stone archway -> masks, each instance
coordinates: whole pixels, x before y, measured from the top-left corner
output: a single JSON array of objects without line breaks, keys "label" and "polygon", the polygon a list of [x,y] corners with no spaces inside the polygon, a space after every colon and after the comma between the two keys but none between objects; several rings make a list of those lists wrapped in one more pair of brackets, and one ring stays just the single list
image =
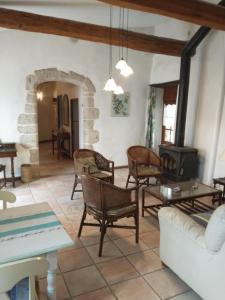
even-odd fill
[{"label": "stone archway", "polygon": [[86,77],[71,71],[67,73],[60,71],[55,68],[48,69],[43,69],[35,71],[34,74],[28,75],[26,79],[26,89],[27,93],[25,107],[25,112],[18,116],[18,130],[20,134],[20,144],[24,145],[29,155],[27,159],[32,166],[32,172],[34,177],[39,177],[39,151],[38,136],[37,99],[36,94],[38,85],[45,82],[52,81],[59,81],[73,84],[79,86],[81,90],[81,95],[80,99],[82,107],[82,114],[81,119],[83,123],[83,148],[88,148],[92,149],[94,144],[99,141],[99,133],[94,127],[95,120],[99,118],[99,109],[94,107],[94,96],[96,91],[94,86],[90,79]]}]

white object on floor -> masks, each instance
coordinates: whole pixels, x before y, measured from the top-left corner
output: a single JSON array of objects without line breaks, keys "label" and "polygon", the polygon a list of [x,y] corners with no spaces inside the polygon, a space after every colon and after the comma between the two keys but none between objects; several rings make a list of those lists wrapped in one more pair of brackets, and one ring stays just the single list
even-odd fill
[{"label": "white object on floor", "polygon": [[[0,236],[2,238],[10,235],[12,238],[6,240],[0,243],[0,264],[4,264],[10,262],[28,258],[41,255],[45,255],[49,263],[48,276],[47,281],[48,279],[48,299],[52,300],[56,300],[56,284],[57,254],[57,250],[72,246],[74,243],[62,226],[54,228],[55,223],[53,222],[46,221],[46,217],[48,217],[48,212],[53,212],[47,202],[17,207],[15,207],[0,211]],[[42,230],[34,234],[34,231],[41,226],[47,230]],[[35,226],[29,222],[37,219],[40,221]],[[1,230],[7,223],[10,228],[10,231],[5,230]],[[19,238],[13,238],[16,235],[23,232],[23,235]],[[25,222],[23,226],[21,228],[21,222]]]},{"label": "white object on floor", "polygon": [[21,280],[28,277],[29,279],[29,300],[34,300],[38,299],[35,289],[35,276],[43,275],[47,272],[48,268],[48,263],[46,259],[42,257],[36,257],[34,258],[26,259],[0,265],[0,300],[6,299],[10,300],[6,293],[10,290]]},{"label": "white object on floor", "polygon": [[191,218],[175,208],[167,207],[160,209],[159,213],[160,231],[160,259],[185,282],[200,296],[205,300],[214,300],[225,299],[225,283],[224,285],[225,272],[225,204],[216,209],[212,215],[206,228],[198,224]]}]

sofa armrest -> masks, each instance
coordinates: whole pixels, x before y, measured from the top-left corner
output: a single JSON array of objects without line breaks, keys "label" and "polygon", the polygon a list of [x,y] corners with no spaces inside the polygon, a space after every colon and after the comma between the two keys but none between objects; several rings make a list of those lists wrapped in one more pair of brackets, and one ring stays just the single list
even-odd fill
[{"label": "sofa armrest", "polygon": [[162,207],[159,212],[159,216],[160,230],[163,230],[164,225],[165,227],[171,226],[172,231],[174,227],[187,237],[192,240],[198,243],[200,247],[206,248],[204,234],[205,236],[205,229],[204,227],[200,225],[187,215],[175,208],[169,207]]}]

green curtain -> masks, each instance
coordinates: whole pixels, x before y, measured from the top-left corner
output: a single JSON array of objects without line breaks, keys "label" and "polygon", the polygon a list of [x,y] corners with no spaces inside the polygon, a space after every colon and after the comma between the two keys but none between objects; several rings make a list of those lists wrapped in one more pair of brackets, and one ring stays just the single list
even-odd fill
[{"label": "green curtain", "polygon": [[153,86],[152,88],[151,86],[150,91],[148,103],[148,120],[147,125],[146,142],[146,147],[151,148],[154,146],[154,128],[155,128],[154,124],[155,122],[154,111],[156,103],[156,90]]}]

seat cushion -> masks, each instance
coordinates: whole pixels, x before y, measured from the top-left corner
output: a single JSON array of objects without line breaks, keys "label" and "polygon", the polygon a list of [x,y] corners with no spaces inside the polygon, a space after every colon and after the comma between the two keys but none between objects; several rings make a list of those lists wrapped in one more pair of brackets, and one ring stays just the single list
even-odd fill
[{"label": "seat cushion", "polygon": [[205,235],[205,239],[207,247],[210,251],[216,252],[220,250],[222,247],[224,243],[225,239],[225,205],[222,205],[216,209],[212,215],[206,228]]},{"label": "seat cushion", "polygon": [[154,166],[140,165],[138,167],[138,175],[141,176],[156,176],[161,174],[161,173],[158,168]]},{"label": "seat cushion", "polygon": [[95,162],[95,158],[92,156],[88,157],[86,157],[78,158],[78,162],[84,165],[85,166],[89,167],[89,170],[90,174],[98,173],[99,171],[99,170]]},{"label": "seat cushion", "polygon": [[101,179],[107,178],[112,176],[113,175],[109,172],[105,171],[101,171],[97,170],[99,171],[97,172],[92,173],[92,176],[96,178]]},{"label": "seat cushion", "polygon": [[29,278],[25,278],[15,285],[12,290],[8,292],[8,294],[11,300],[29,300]]},{"label": "seat cushion", "polygon": [[[107,211],[107,216],[110,217],[118,217],[118,218],[131,213],[135,211],[136,210],[136,206],[135,204],[131,204],[131,205],[120,208],[115,209],[111,209]],[[102,215],[102,211],[95,208],[93,208],[89,207],[90,211],[93,211],[95,215],[96,214],[100,216]]]}]

